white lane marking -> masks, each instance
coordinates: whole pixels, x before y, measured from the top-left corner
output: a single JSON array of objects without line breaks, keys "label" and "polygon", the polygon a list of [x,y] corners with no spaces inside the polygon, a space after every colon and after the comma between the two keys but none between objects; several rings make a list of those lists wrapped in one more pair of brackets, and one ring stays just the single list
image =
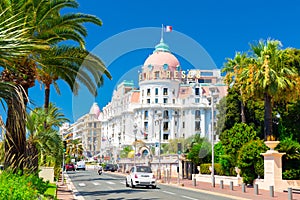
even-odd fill
[{"label": "white lane marking", "polygon": [[86,186],[86,184],[84,183],[79,183],[78,185],[82,187]]},{"label": "white lane marking", "polygon": [[190,197],[182,195],[181,197],[188,199],[195,200],[199,200],[197,199]]},{"label": "white lane marking", "polygon": [[171,192],[167,191],[161,191],[168,194],[175,195],[176,193]]},{"label": "white lane marking", "polygon": [[93,183],[95,186],[100,185],[101,185],[101,184],[97,182],[93,182]]},{"label": "white lane marking", "polygon": [[114,190],[114,188],[108,186],[107,188],[111,189],[109,190]]},{"label": "white lane marking", "polygon": [[114,183],[109,181],[105,182],[111,185],[116,184]]}]

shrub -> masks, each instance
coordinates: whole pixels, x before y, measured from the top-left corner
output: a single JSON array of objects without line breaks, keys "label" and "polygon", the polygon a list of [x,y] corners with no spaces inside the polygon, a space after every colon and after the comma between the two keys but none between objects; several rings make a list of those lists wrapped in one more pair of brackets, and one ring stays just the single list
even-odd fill
[{"label": "shrub", "polygon": [[261,155],[259,154],[264,152],[268,149],[266,145],[264,144],[262,140],[253,140],[243,145],[239,152],[238,161],[238,166],[241,170],[241,175],[243,178],[244,183],[248,184],[252,184],[254,180],[258,175],[262,176],[264,172],[263,169],[263,159]]},{"label": "shrub", "polygon": [[[201,164],[200,167],[200,173],[203,174],[211,174],[211,171],[209,169],[211,165],[212,167],[211,163],[204,163],[206,164]],[[221,165],[219,163],[215,163],[214,166],[214,170],[216,175],[224,175],[224,172]]]},{"label": "shrub", "polygon": [[38,199],[47,190],[48,186],[48,182],[43,182],[42,179],[38,178],[37,176],[31,175],[28,176],[24,175],[12,174],[14,173],[6,172],[4,171],[0,176],[0,199],[13,199],[11,200],[18,199],[27,200]]},{"label": "shrub", "polygon": [[300,170],[298,169],[288,169],[290,170],[286,170],[282,173],[283,179],[288,180],[299,180],[300,178]]},{"label": "shrub", "polygon": [[201,164],[200,167],[200,173],[203,174],[211,174],[210,169],[209,171],[209,167],[212,165],[208,163],[209,164],[205,163],[207,164]]}]

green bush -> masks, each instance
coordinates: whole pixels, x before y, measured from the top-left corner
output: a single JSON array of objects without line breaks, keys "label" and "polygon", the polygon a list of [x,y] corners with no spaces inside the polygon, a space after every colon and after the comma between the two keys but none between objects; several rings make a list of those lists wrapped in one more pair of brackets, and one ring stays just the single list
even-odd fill
[{"label": "green bush", "polygon": [[221,164],[217,163],[214,164],[215,174],[217,175],[221,175],[221,176],[225,175],[223,168],[222,168]]},{"label": "green bush", "polygon": [[38,198],[43,196],[44,192],[47,190],[48,186],[48,182],[43,182],[42,179],[38,178],[37,176],[31,175],[28,176],[15,174],[4,171],[0,176],[0,199],[6,199],[15,200],[19,199],[26,200],[38,199]]},{"label": "green bush", "polygon": [[50,197],[48,198],[54,199],[56,198],[56,194],[57,188],[56,184],[52,183],[51,185],[50,183],[47,189],[44,194],[45,197]]},{"label": "green bush", "polygon": [[[201,164],[200,167],[200,173],[203,174],[211,174],[211,170],[210,172],[209,167],[212,166],[211,163],[204,163],[206,164]],[[216,175],[224,175],[224,172],[221,165],[219,163],[215,163],[214,166],[214,170]]]},{"label": "green bush", "polygon": [[204,164],[201,164],[200,167],[200,173],[203,174],[211,174],[210,169],[209,171],[209,167],[212,165],[208,163]]},{"label": "green bush", "polygon": [[300,178],[300,170],[298,169],[288,169],[290,170],[286,170],[282,173],[283,179],[288,180],[299,180]]}]

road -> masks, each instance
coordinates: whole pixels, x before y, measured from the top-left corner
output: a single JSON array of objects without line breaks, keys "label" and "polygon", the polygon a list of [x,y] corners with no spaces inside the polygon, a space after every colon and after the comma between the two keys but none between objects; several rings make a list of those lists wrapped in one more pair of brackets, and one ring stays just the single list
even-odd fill
[{"label": "road", "polygon": [[97,199],[105,200],[162,200],[168,199],[175,200],[229,200],[229,198],[222,197],[204,193],[197,191],[188,190],[176,187],[161,184],[160,183],[156,189],[137,188],[133,188],[125,187],[125,177],[117,174],[109,173],[103,173],[102,175],[98,175],[95,170],[89,170],[85,171],[68,172],[69,177],[79,193],[83,200],[99,200]]}]

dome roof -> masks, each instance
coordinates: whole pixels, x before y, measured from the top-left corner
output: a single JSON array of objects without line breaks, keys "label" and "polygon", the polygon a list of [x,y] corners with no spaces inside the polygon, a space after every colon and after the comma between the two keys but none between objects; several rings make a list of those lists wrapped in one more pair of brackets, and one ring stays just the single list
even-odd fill
[{"label": "dome roof", "polygon": [[155,46],[155,49],[152,54],[148,57],[144,63],[144,68],[149,68],[150,72],[152,68],[157,66],[166,68],[167,67],[169,69],[174,69],[178,66],[180,65],[180,64],[177,58],[170,52],[169,47],[168,45],[163,42],[163,40],[161,40],[159,44]]},{"label": "dome roof", "polygon": [[91,106],[89,114],[95,114],[97,119],[100,113],[100,109],[97,103],[93,103],[92,108]]}]

